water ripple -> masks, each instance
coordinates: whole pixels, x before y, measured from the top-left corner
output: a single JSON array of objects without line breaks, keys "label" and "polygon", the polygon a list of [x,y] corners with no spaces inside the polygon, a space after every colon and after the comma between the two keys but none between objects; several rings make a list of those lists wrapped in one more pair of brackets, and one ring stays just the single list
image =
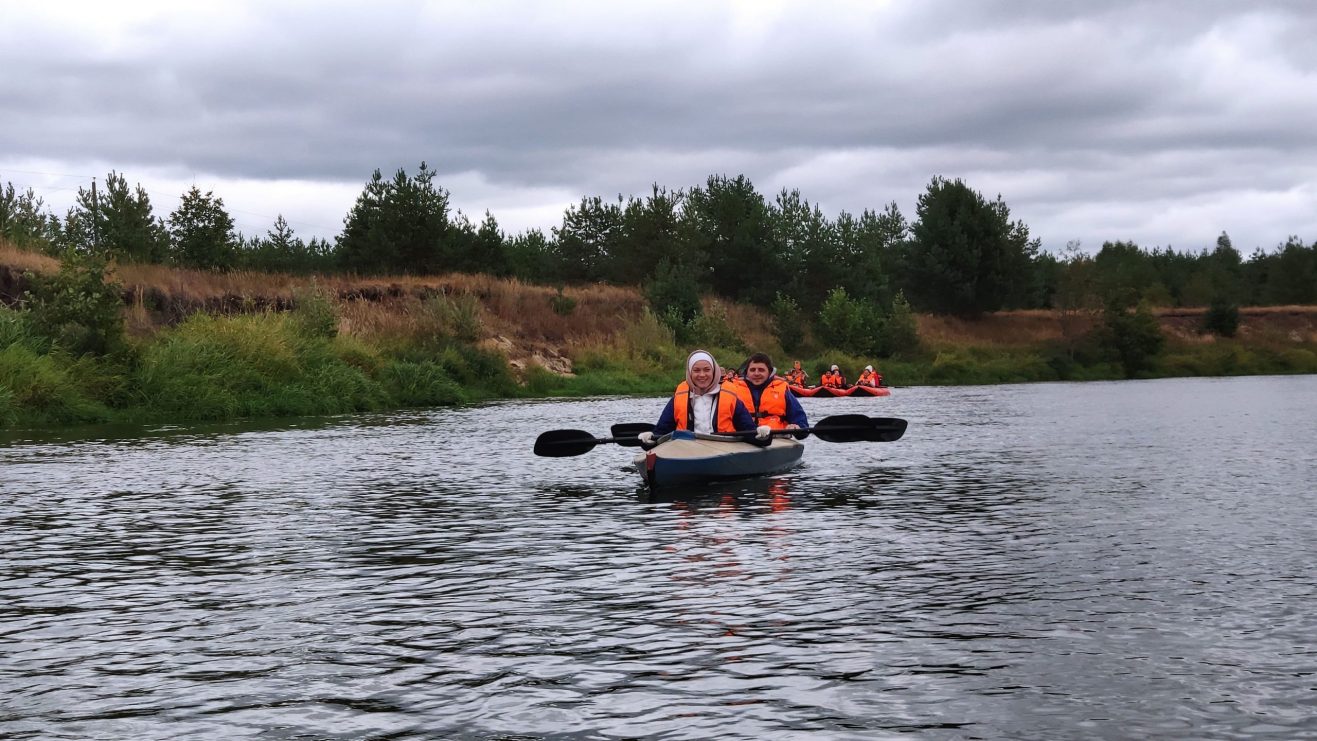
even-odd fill
[{"label": "water ripple", "polygon": [[672,738],[774,739],[1152,737],[1241,738],[1313,736],[1317,661],[1317,553],[1309,546],[1317,509],[1308,426],[1317,413],[1317,381],[1301,378],[903,390],[889,399],[804,400],[811,416],[855,412],[908,417],[908,438],[892,445],[811,446],[804,466],[781,477],[654,496],[640,488],[623,449],[604,446],[580,458],[536,459],[528,453],[534,431],[555,428],[606,430],[611,423],[656,417],[661,399],[505,403],[455,411],[23,439],[0,448],[0,692],[0,734],[8,738]]}]

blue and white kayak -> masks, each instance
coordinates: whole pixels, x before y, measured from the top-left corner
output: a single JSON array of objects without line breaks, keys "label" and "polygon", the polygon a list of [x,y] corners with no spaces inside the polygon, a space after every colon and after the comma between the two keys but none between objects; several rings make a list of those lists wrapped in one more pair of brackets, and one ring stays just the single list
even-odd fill
[{"label": "blue and white kayak", "polygon": [[634,459],[635,466],[651,488],[721,481],[770,475],[786,471],[799,463],[804,451],[804,444],[790,437],[774,437],[769,445],[762,447],[735,437],[676,431],[659,439],[658,445]]}]

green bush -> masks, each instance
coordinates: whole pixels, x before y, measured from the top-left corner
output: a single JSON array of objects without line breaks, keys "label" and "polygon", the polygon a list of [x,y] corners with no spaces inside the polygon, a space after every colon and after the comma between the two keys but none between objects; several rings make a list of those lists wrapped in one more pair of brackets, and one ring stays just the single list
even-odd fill
[{"label": "green bush", "polygon": [[656,267],[653,279],[644,288],[644,294],[653,312],[657,316],[678,335],[678,341],[684,341],[681,334],[701,312],[698,282],[694,278],[694,272],[681,264],[672,262],[665,258]]},{"label": "green bush", "polygon": [[32,332],[48,341],[50,346],[74,355],[111,353],[122,348],[124,343],[121,285],[105,282],[106,263],[104,259],[70,250],[63,254],[60,270],[53,277],[29,272],[24,275],[32,287],[24,296]]},{"label": "green bush", "polygon": [[774,335],[785,352],[791,353],[799,349],[804,339],[804,316],[798,304],[794,299],[779,292],[770,308]]},{"label": "green bush", "polygon": [[555,295],[550,297],[550,305],[553,312],[560,316],[568,316],[572,314],[576,306],[576,300],[570,297],[564,295],[563,290],[560,286]]},{"label": "green bush", "polygon": [[746,350],[744,342],[728,322],[726,311],[720,307],[715,307],[712,311],[701,313],[690,324],[689,330],[690,342],[700,347],[724,349],[742,353]]},{"label": "green bush", "polygon": [[894,355],[916,353],[919,348],[919,341],[917,321],[913,311],[903,293],[898,292],[892,303],[892,309],[888,316],[879,323],[877,355],[881,357],[890,357]]},{"label": "green bush", "polygon": [[816,324],[816,335],[828,347],[838,348],[857,355],[885,357],[901,351],[912,352],[918,347],[917,330],[913,313],[901,297],[899,324],[889,327],[889,320],[872,301],[851,299],[843,288],[836,288],[830,292],[819,312]]},{"label": "green bush", "polygon": [[1102,323],[1097,329],[1097,344],[1119,363],[1127,378],[1133,378],[1151,371],[1155,366],[1157,358],[1164,346],[1165,339],[1155,318],[1146,304],[1140,304],[1135,310],[1130,311],[1112,302],[1104,311]]},{"label": "green bush", "polygon": [[1222,337],[1234,337],[1238,329],[1240,318],[1238,306],[1226,299],[1218,297],[1213,299],[1204,316],[1203,327],[1204,331],[1212,333]]},{"label": "green bush", "polygon": [[482,308],[478,299],[471,294],[463,293],[454,296],[440,295],[426,299],[423,305],[423,310],[442,330],[446,335],[468,343],[476,342],[481,336],[483,328]]},{"label": "green bush", "polygon": [[337,335],[339,319],[337,307],[328,294],[313,283],[311,290],[296,294],[292,316],[294,321],[301,334],[310,338],[332,338]]}]

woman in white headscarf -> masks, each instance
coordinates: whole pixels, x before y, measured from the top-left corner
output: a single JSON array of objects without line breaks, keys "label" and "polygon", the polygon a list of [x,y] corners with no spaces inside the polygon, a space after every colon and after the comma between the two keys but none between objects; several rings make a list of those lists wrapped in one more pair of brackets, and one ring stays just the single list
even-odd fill
[{"label": "woman in white headscarf", "polygon": [[653,438],[677,430],[686,430],[707,434],[757,430],[759,438],[767,439],[771,433],[771,427],[756,425],[753,417],[733,392],[722,390],[718,380],[722,370],[708,351],[696,350],[687,358],[685,379],[677,388],[662,413],[653,433],[645,433],[640,436],[642,442],[652,442]]}]

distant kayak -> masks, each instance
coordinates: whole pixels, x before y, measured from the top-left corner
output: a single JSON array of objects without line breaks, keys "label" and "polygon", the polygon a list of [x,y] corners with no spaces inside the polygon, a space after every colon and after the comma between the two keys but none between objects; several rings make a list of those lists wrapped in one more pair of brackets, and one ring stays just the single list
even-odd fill
[{"label": "distant kayak", "polygon": [[790,385],[790,389],[797,397],[804,397],[827,398],[853,396],[889,396],[892,391],[887,387],[853,386],[842,388],[836,388],[819,386],[813,387],[805,387]]},{"label": "distant kayak", "polygon": [[687,485],[771,475],[790,469],[799,463],[804,451],[804,444],[790,437],[774,437],[769,445],[763,447],[732,437],[676,431],[660,439],[658,445],[634,459],[635,466],[651,488],[679,485]]}]

